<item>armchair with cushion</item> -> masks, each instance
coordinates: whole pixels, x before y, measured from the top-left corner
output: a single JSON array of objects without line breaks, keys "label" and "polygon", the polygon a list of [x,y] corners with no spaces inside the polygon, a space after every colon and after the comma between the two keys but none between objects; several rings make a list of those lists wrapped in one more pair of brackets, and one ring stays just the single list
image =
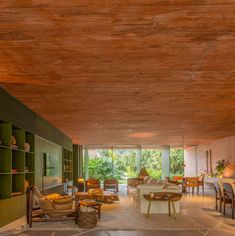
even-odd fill
[{"label": "armchair with cushion", "polygon": [[[27,222],[29,225],[29,227],[32,227],[32,222],[46,221],[57,220],[72,220],[70,219],[76,220],[77,216],[76,212],[73,208],[73,199],[72,197],[67,195],[63,196],[59,194],[56,193],[44,196],[41,194],[37,187],[33,186],[27,189]],[[37,200],[37,208],[33,210],[33,201],[34,201]],[[45,215],[47,216],[45,219]],[[44,216],[44,218],[42,217],[40,216]]]},{"label": "armchair with cushion", "polygon": [[85,186],[87,193],[89,189],[101,188],[100,187],[100,180],[96,179],[89,179],[85,181]]},{"label": "armchair with cushion", "polygon": [[111,189],[115,190],[114,191],[114,192],[118,192],[119,191],[119,187],[118,184],[119,186],[118,180],[114,179],[108,179],[104,180],[104,190]]}]

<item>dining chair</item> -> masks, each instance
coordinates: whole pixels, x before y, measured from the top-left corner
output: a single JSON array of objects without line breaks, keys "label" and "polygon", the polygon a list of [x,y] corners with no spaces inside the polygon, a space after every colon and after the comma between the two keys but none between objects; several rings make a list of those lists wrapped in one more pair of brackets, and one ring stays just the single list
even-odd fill
[{"label": "dining chair", "polygon": [[224,211],[224,216],[226,212],[226,204],[230,204],[232,209],[232,219],[234,219],[235,202],[235,197],[233,189],[233,186],[229,183],[223,183],[223,195]]},{"label": "dining chair", "polygon": [[218,205],[217,201],[219,201],[219,211],[222,212],[222,204],[224,200],[223,199],[223,194],[221,190],[221,188],[218,182],[214,182],[213,185],[214,183],[215,196],[216,206],[216,210],[218,209]]},{"label": "dining chair", "polygon": [[187,188],[189,193],[190,191],[191,186],[192,188],[192,192],[194,195],[194,189],[197,188],[197,195],[199,191],[198,178],[199,177],[186,177],[185,179],[184,186],[187,191]]},{"label": "dining chair", "polygon": [[200,176],[198,176],[198,189],[201,185],[202,187],[202,191],[204,196],[204,174]]}]

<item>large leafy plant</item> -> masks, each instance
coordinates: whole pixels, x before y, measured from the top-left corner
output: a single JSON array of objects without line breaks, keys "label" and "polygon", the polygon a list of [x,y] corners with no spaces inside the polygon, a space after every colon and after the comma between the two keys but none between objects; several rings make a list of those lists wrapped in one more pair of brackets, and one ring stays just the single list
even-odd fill
[{"label": "large leafy plant", "polygon": [[216,166],[217,176],[222,176],[223,172],[229,163],[229,161],[224,159],[220,160],[219,159],[216,163],[217,165]]}]

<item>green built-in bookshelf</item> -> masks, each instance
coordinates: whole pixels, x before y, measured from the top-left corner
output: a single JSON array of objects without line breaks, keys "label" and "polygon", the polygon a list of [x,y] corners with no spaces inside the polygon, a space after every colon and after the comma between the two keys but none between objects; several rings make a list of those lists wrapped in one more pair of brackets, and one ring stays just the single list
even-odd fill
[{"label": "green built-in bookshelf", "polygon": [[11,198],[19,196],[24,195],[26,190],[26,186],[35,184],[35,153],[34,155],[35,147],[35,138],[34,134],[30,133],[19,127],[14,126],[10,123],[0,120],[0,187],[0,200]]},{"label": "green built-in bookshelf", "polygon": [[66,182],[73,181],[73,155],[72,151],[71,151],[67,149],[63,148],[63,152],[62,155],[63,159],[62,166],[62,174],[63,182]]}]

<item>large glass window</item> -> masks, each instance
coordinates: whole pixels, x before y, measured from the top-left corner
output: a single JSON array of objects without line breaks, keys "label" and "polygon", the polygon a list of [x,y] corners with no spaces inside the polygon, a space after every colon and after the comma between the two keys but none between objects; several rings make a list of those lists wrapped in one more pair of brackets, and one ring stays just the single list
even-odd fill
[{"label": "large glass window", "polygon": [[89,176],[91,178],[96,178],[102,180],[112,178],[118,179],[120,183],[125,183],[127,178],[137,176],[137,166],[136,161],[137,151],[133,149],[123,149],[125,150],[119,149],[97,149],[93,150],[88,151],[89,160],[88,164]]},{"label": "large glass window", "polygon": [[161,150],[155,149],[144,149],[142,150],[141,167],[145,167],[151,177],[158,178],[159,180],[162,176],[162,157]]},{"label": "large glass window", "polygon": [[[89,161],[88,162],[88,170],[90,178],[96,178],[102,180],[110,178],[118,179],[120,183],[126,183],[127,178],[137,177],[141,167],[145,167],[148,172],[150,176],[158,179],[162,179],[162,154],[161,149],[139,149],[135,148],[131,149],[123,149],[113,148],[111,149],[92,149],[88,150]],[[170,148],[170,177],[177,175],[184,175],[184,153],[183,149],[176,149]]]},{"label": "large glass window", "polygon": [[135,177],[138,175],[137,154],[137,150],[135,149],[115,149],[113,153],[114,153],[113,157],[114,165],[114,172],[116,175],[120,183],[126,183],[127,178]]},{"label": "large glass window", "polygon": [[170,177],[177,176],[184,176],[184,151],[183,149],[175,148],[171,148],[170,151]]}]

